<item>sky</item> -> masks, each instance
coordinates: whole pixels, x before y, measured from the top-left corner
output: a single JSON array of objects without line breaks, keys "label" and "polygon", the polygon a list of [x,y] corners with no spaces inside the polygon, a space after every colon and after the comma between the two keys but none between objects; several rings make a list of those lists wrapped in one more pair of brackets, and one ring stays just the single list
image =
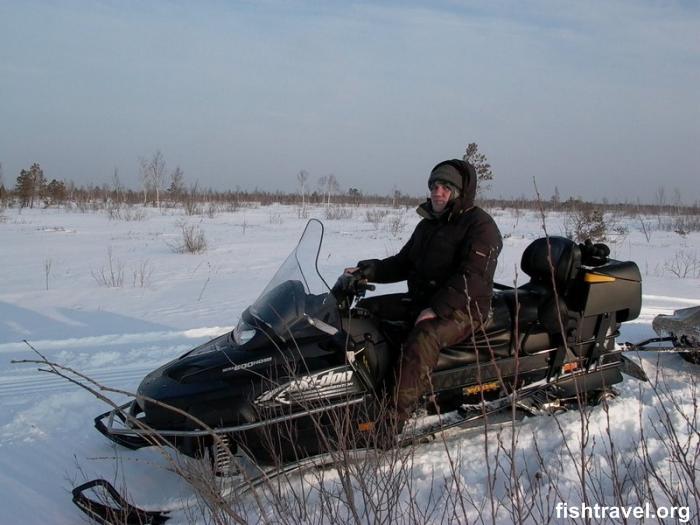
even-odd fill
[{"label": "sky", "polygon": [[139,160],[162,151],[169,172],[180,165],[187,183],[218,189],[298,190],[296,173],[307,169],[314,184],[322,176],[334,174],[344,191],[351,187],[374,193],[425,194],[431,166],[446,158],[461,158],[468,143],[475,141],[491,163],[494,175],[490,196],[533,197],[536,186],[547,199],[557,188],[562,198],[573,196],[597,200],[654,202],[663,186],[667,200],[677,195],[688,205],[700,199],[700,4],[696,1],[536,0],[329,2],[266,0],[245,2],[125,1],[0,1],[0,160],[5,186],[12,186],[20,170],[40,162],[46,177],[95,184],[109,184],[116,169],[123,184],[139,188]]}]

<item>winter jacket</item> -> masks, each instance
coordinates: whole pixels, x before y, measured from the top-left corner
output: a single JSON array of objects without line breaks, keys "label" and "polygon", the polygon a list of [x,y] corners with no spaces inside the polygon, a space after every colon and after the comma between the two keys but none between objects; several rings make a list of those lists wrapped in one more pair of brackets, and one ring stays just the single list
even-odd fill
[{"label": "winter jacket", "polygon": [[445,319],[454,319],[471,310],[471,315],[477,319],[485,319],[488,314],[493,288],[493,279],[498,256],[502,248],[502,237],[496,224],[489,214],[474,204],[476,188],[476,173],[472,166],[462,160],[445,161],[457,168],[463,175],[463,189],[458,198],[451,203],[451,207],[438,216],[434,214],[429,199],[416,210],[423,218],[404,247],[396,255],[380,260],[361,261],[357,264],[370,281],[381,283],[387,283],[407,280],[409,293],[420,308],[432,308],[439,317]]}]

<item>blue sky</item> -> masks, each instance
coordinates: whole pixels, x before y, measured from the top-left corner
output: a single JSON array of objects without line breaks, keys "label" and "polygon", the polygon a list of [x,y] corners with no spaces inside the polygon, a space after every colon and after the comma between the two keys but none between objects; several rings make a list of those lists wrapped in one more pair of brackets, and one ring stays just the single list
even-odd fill
[{"label": "blue sky", "polygon": [[659,185],[670,195],[677,187],[687,204],[700,199],[700,88],[700,8],[696,2],[592,1],[307,2],[287,1],[233,2],[0,2],[0,155],[5,185],[13,184],[19,170],[39,161],[48,177],[107,184],[116,166],[123,182],[137,188],[139,159],[161,150],[170,169],[180,165],[188,182],[219,188],[296,189],[296,172],[306,168],[313,180],[333,172],[342,187],[384,193],[395,187],[412,194],[424,193],[429,168],[442,159],[461,156],[467,143],[476,141],[492,163],[496,180],[491,195],[532,196],[534,178],[545,197],[557,186],[562,196],[652,201]]}]

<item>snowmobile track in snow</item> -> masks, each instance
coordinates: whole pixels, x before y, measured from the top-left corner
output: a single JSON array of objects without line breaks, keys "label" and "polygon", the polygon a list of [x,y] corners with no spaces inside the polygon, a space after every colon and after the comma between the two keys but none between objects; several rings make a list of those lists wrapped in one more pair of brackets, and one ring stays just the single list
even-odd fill
[{"label": "snowmobile track in snow", "polygon": [[[154,348],[140,352],[140,356],[134,359],[139,364],[105,365],[88,364],[83,367],[72,365],[76,370],[97,382],[106,386],[122,387],[126,385],[133,385],[134,390],[143,376],[166,360],[176,357],[182,353],[183,347],[190,348],[198,344],[197,339],[205,340],[231,330],[231,327],[203,327],[189,330],[120,334],[112,334],[64,339],[53,339],[30,341],[30,344],[51,360],[51,354],[59,352],[80,351],[81,357],[106,351],[111,352],[114,347],[129,345],[138,346],[149,345]],[[78,390],[78,386],[62,378],[38,372],[36,365],[17,365],[7,367],[4,374],[0,375],[0,397],[71,391]],[[0,353],[17,360],[37,358],[25,342],[13,342],[0,344]],[[152,353],[155,360],[144,361],[143,356]],[[167,355],[163,356],[157,349],[164,350]]]},{"label": "snowmobile track in snow", "polygon": [[[15,396],[24,394],[49,393],[62,391],[79,390],[78,386],[69,382],[65,379],[38,372],[31,375],[24,375],[17,377],[0,377],[0,397],[7,396]],[[137,367],[119,367],[106,371],[96,370],[85,370],[81,372],[95,381],[106,386],[115,386],[130,383],[136,385],[150,369],[149,365]]]},{"label": "snowmobile track in snow", "polygon": [[[211,338],[233,329],[233,327],[202,327],[202,328],[174,331],[149,332],[120,334],[111,334],[63,339],[33,340],[29,342],[41,352],[67,349],[90,348],[111,345],[118,345],[144,343],[150,343],[180,339],[190,340],[194,338]],[[0,355],[28,350],[27,344],[22,341],[7,343],[0,343]]]}]

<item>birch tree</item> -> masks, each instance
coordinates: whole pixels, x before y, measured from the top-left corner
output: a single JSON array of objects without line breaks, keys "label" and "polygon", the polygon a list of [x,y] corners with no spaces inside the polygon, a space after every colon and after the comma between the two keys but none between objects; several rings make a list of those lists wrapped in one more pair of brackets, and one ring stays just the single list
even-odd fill
[{"label": "birch tree", "polygon": [[337,193],[340,189],[339,183],[333,173],[328,175],[320,177],[318,183],[320,189],[326,196],[326,206],[330,205],[331,194]]},{"label": "birch tree", "polygon": [[163,189],[166,175],[166,164],[163,156],[159,149],[149,158],[140,158],[141,174],[144,190],[144,206],[147,202],[147,195],[149,190],[154,192],[156,205],[160,210],[160,191]]},{"label": "birch tree", "polygon": [[309,173],[303,169],[298,172],[297,176],[297,180],[299,184],[302,198],[302,210],[305,210],[305,188],[309,178]]}]

